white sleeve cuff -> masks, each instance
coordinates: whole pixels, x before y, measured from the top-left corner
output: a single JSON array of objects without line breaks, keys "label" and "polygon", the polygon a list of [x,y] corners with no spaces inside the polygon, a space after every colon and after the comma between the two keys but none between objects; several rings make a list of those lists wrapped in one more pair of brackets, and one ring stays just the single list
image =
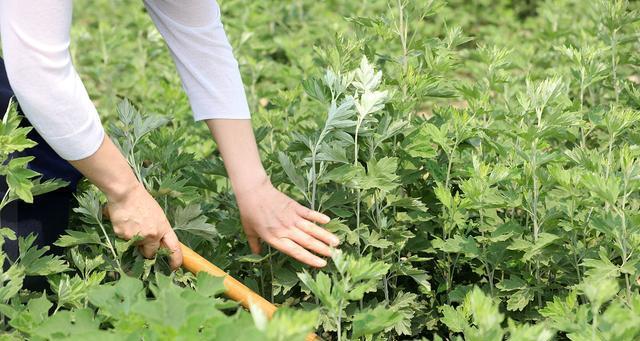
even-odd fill
[{"label": "white sleeve cuff", "polygon": [[84,159],[94,154],[102,144],[105,137],[104,129],[100,121],[99,117],[96,115],[90,117],[89,121],[81,128],[69,135],[58,137],[54,137],[42,136],[56,153],[66,160],[72,161]]},{"label": "white sleeve cuff", "polygon": [[243,97],[237,98],[235,101],[226,103],[223,107],[221,103],[208,96],[188,96],[193,113],[194,121],[200,121],[210,119],[250,119],[251,115],[246,101]]}]

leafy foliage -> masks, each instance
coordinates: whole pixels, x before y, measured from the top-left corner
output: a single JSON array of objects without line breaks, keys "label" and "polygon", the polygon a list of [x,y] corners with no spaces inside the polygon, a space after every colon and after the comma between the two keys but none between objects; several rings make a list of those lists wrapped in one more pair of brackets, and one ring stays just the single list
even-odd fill
[{"label": "leafy foliage", "polygon": [[[136,174],[163,207],[182,241],[282,307],[270,323],[257,311],[246,313],[222,298],[219,279],[180,272],[170,275],[162,255],[152,261],[141,258],[131,243],[116,239],[100,210],[105,198],[88,184],[82,184],[70,231],[55,243],[67,249],[66,258],[52,257],[33,247],[31,237],[22,240],[21,256],[0,274],[0,307],[7,339],[96,336],[107,339],[131,335],[138,339],[303,339],[312,328],[325,339],[397,340],[402,339],[469,340],[634,340],[639,337],[640,295],[639,165],[640,81],[638,62],[639,4],[623,0],[579,1],[371,1],[364,3],[341,1],[220,1],[225,25],[243,73],[262,157],[274,184],[313,209],[324,211],[334,218],[326,227],[342,238],[327,269],[309,270],[275,251],[253,256],[241,235],[237,206],[208,130],[192,124],[188,105],[162,40],[138,4],[117,4],[101,0],[75,7],[82,22],[74,27],[73,57],[112,134]],[[29,158],[9,158],[9,154],[32,147],[13,110],[0,125],[0,171],[11,188],[0,209],[10,200],[32,200],[33,195],[55,188],[55,183],[39,183],[36,174],[28,169]],[[53,286],[50,294],[20,292],[25,275],[45,274]],[[102,16],[89,15],[84,7],[100,10]],[[1,241],[16,237],[3,228]]]}]

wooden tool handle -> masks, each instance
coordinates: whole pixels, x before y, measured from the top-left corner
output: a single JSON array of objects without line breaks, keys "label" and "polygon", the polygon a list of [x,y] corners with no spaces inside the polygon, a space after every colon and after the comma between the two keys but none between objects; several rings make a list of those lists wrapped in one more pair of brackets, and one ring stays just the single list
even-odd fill
[{"label": "wooden tool handle", "polygon": [[[231,299],[239,303],[244,307],[249,309],[251,305],[257,305],[266,315],[270,320],[277,309],[277,307],[225,272],[188,247],[181,243],[180,245],[183,255],[183,262],[182,267],[190,272],[195,274],[202,271],[206,272],[214,276],[224,278],[223,283],[226,289],[225,295]],[[305,341],[310,341],[319,340],[313,332],[306,337]]]},{"label": "wooden tool handle", "polygon": [[223,282],[226,288],[225,295],[231,299],[239,303],[249,310],[250,305],[257,305],[266,315],[270,319],[277,309],[273,304],[256,293],[234,278],[229,275],[221,269],[210,262],[182,243],[181,245],[183,256],[183,262],[182,267],[187,270],[193,273],[204,271],[216,277],[224,277]]}]

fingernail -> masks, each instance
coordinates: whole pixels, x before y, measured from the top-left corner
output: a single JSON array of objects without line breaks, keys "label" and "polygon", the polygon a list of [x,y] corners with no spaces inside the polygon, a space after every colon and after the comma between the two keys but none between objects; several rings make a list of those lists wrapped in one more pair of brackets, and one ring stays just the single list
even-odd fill
[{"label": "fingernail", "polygon": [[323,215],[323,219],[327,222],[331,221],[330,220],[330,217],[326,215]]},{"label": "fingernail", "polygon": [[320,260],[316,263],[318,267],[323,267],[327,265],[327,262],[324,260]]},{"label": "fingernail", "polygon": [[332,244],[331,246],[335,247],[339,245],[340,244],[340,240],[336,237],[333,237],[332,240]]}]

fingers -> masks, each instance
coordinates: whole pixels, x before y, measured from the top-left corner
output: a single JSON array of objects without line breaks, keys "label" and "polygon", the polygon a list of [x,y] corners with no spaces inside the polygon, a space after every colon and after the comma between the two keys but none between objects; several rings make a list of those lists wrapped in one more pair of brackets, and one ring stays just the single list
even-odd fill
[{"label": "fingers", "polygon": [[139,247],[142,254],[145,258],[149,259],[154,258],[155,254],[156,254],[158,249],[160,246],[160,241],[151,239],[152,240],[145,240],[141,242]]},{"label": "fingers", "polygon": [[169,263],[172,269],[176,269],[182,265],[183,259],[182,251],[180,245],[180,243],[175,233],[172,229],[169,229],[162,239],[162,243],[171,251],[170,259]]},{"label": "fingers", "polygon": [[307,234],[321,241],[330,246],[335,247],[340,243],[339,238],[330,232],[323,228],[318,226],[307,220],[302,220],[302,219],[296,222],[296,227]]},{"label": "fingers", "polygon": [[331,250],[329,246],[317,239],[302,231],[298,229],[291,229],[289,233],[290,235],[289,239],[293,240],[295,242],[306,249],[327,257],[331,257]]},{"label": "fingers", "polygon": [[299,204],[296,210],[297,214],[306,219],[310,221],[322,224],[327,224],[330,220],[330,218],[324,214],[321,213],[310,209]]},{"label": "fingers", "polygon": [[109,199],[108,208],[109,217],[113,225],[114,231],[118,237],[128,240],[137,235],[143,238],[138,244],[141,254],[146,258],[154,258],[160,246],[163,244],[171,251],[170,260],[171,267],[175,269],[182,264],[182,255],[178,239],[162,209],[152,196],[146,190],[141,184],[126,195],[116,200]]},{"label": "fingers", "polygon": [[327,262],[323,259],[311,253],[302,247],[291,240],[287,238],[277,238],[267,241],[280,251],[288,255],[301,262],[314,267],[322,267],[326,266]]},{"label": "fingers", "polygon": [[140,252],[145,258],[150,259],[154,258],[161,244],[171,251],[170,260],[169,262],[172,269],[177,269],[182,263],[183,259],[179,241],[174,231],[169,227],[167,231],[160,240],[157,240],[152,238],[148,238],[140,242],[139,247]]},{"label": "fingers", "polygon": [[261,250],[259,239],[257,236],[247,236],[248,242],[252,252],[255,254],[259,254]]}]

